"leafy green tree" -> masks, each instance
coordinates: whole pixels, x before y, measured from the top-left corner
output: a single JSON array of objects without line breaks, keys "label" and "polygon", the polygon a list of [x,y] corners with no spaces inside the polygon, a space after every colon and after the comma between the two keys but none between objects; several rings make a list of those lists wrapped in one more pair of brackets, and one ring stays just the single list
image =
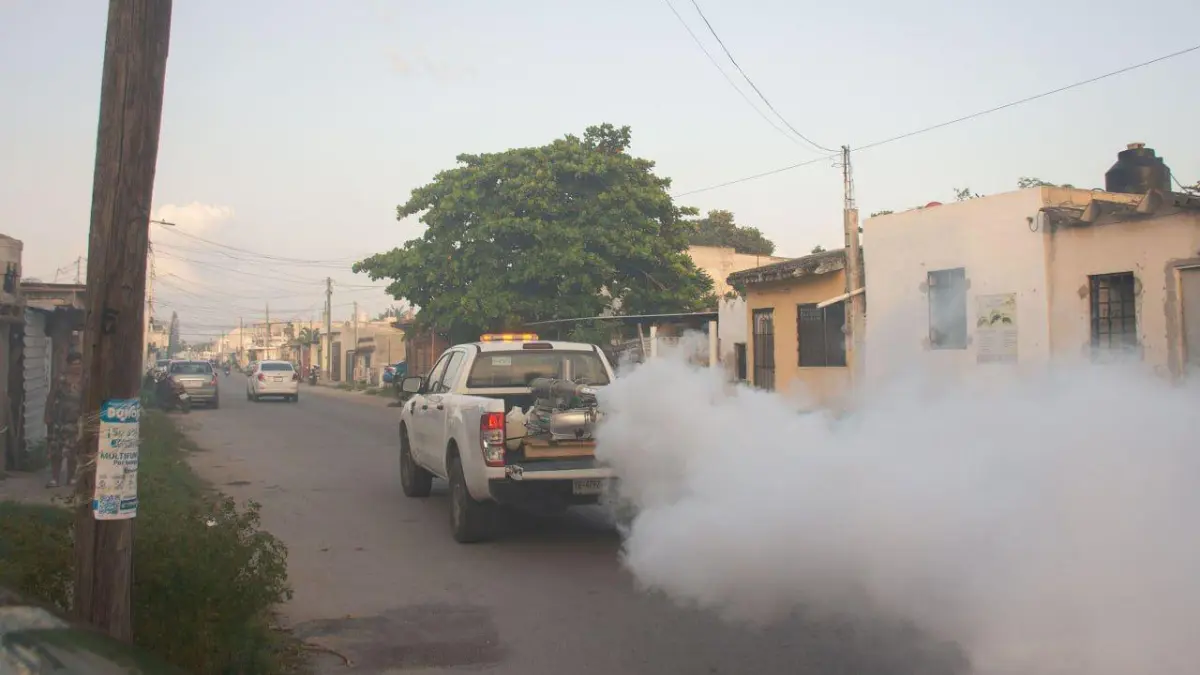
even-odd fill
[{"label": "leafy green tree", "polygon": [[817,245],[811,250],[811,254],[817,254],[822,253],[827,251],[822,245]]},{"label": "leafy green tree", "polygon": [[435,326],[454,340],[471,339],[482,331],[518,328],[531,321],[598,316],[610,305],[627,314],[701,310],[715,305],[711,279],[698,270],[686,252],[691,227],[683,218],[697,211],[675,206],[668,192],[670,181],[653,174],[654,162],[629,155],[631,129],[605,124],[587,128],[582,138],[570,134],[541,147],[517,148],[498,153],[459,155],[457,167],[439,173],[432,182],[413,191],[408,202],[397,208],[398,220],[418,214],[427,228],[421,237],[356,263],[352,269],[375,280],[390,279],[389,293],[423,308],[416,318],[420,328]]},{"label": "leafy green tree", "polygon": [[760,230],[754,227],[736,225],[733,212],[725,210],[710,210],[706,216],[690,223],[694,229],[688,239],[689,245],[731,247],[738,253],[754,255],[772,255],[775,249],[775,244],[765,237]]}]

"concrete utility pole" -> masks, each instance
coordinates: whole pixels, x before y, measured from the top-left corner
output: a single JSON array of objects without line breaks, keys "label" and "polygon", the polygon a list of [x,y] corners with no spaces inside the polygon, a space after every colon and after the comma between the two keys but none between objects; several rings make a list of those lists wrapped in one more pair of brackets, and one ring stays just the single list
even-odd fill
[{"label": "concrete utility pole", "polygon": [[354,301],[353,306],[354,315],[353,316],[353,334],[354,340],[353,344],[354,356],[354,372],[352,376],[356,382],[357,378],[358,351],[357,349],[358,341],[358,306],[357,301]]},{"label": "concrete utility pole", "polygon": [[244,354],[244,325],[242,317],[239,317],[239,345],[238,364],[241,365],[241,360]]},{"label": "concrete utility pole", "polygon": [[331,302],[332,296],[332,281],[331,277],[327,277],[326,300],[325,311],[324,358],[325,376],[327,381],[332,381],[332,321],[331,312],[332,306]]},{"label": "concrete utility pole", "polygon": [[265,347],[265,353],[266,355],[265,360],[271,360],[271,347],[272,341],[270,316],[269,307],[269,301],[265,305],[266,340]]},{"label": "concrete utility pole", "polygon": [[865,328],[865,297],[864,278],[860,244],[858,212],[854,192],[853,176],[849,146],[842,146],[842,163],[844,183],[844,228],[846,261],[845,265],[847,320],[847,360],[851,368],[852,380],[860,380],[864,366],[863,343]]},{"label": "concrete utility pole", "polygon": [[76,274],[75,281],[76,285],[82,283],[82,257],[78,257],[76,263]]},{"label": "concrete utility pole", "polygon": [[93,512],[100,409],[106,401],[138,399],[141,382],[140,365],[143,354],[143,321],[149,229],[149,208],[152,200],[160,131],[172,9],[172,0],[110,0],[103,66],[88,253],[87,310],[84,337],[84,385],[82,431],[77,451],[81,467],[77,490],[83,504],[78,508],[75,532],[75,569],[73,611],[76,617],[125,642],[132,641],[131,614],[133,519],[97,520]]}]

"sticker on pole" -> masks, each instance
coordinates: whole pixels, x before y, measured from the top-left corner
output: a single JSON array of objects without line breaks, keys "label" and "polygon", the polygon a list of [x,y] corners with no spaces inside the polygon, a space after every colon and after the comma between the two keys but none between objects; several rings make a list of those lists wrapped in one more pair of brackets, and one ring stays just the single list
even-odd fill
[{"label": "sticker on pole", "polygon": [[104,402],[100,409],[99,422],[99,445],[96,457],[95,487],[92,508],[96,520],[116,520],[135,518],[138,504],[137,489],[137,475],[139,459],[139,425],[141,410],[140,399],[115,399]]}]

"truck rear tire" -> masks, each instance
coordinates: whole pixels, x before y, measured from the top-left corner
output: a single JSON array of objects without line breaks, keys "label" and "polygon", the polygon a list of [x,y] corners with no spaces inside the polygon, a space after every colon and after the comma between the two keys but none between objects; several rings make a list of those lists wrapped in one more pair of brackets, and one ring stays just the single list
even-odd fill
[{"label": "truck rear tire", "polygon": [[430,496],[432,487],[433,475],[416,464],[411,453],[411,447],[406,430],[401,430],[400,439],[400,476],[402,489],[405,496],[412,498],[425,498]]},{"label": "truck rear tire", "polygon": [[471,496],[467,487],[460,459],[456,456],[451,459],[448,469],[449,479],[450,511],[452,535],[457,542],[464,544],[483,542],[493,537],[495,518],[495,509],[493,504],[477,501]]}]

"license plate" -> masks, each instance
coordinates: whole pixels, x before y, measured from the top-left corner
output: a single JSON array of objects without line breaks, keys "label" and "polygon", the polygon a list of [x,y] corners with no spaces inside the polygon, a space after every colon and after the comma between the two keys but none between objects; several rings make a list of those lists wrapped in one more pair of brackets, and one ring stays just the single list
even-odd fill
[{"label": "license plate", "polygon": [[280,377],[274,377],[276,378],[272,378],[274,382],[282,382],[284,378]]},{"label": "license plate", "polygon": [[573,494],[578,495],[597,495],[602,493],[605,483],[604,479],[596,478],[591,479],[579,479],[573,480]]},{"label": "license plate", "polygon": [[189,399],[191,397],[186,393],[182,393],[178,395],[180,399],[185,401]]}]

